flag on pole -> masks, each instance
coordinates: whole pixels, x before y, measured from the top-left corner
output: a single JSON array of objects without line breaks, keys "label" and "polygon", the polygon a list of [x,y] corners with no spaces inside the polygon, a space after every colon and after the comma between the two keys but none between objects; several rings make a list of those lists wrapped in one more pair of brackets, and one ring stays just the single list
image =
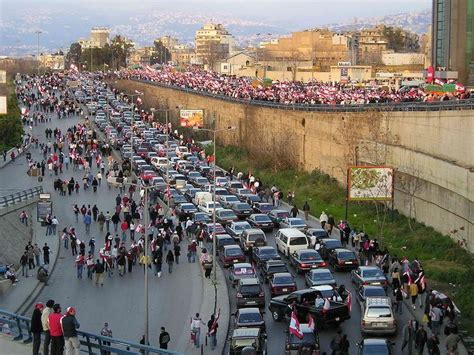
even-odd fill
[{"label": "flag on pole", "polygon": [[301,329],[300,324],[297,318],[296,313],[294,310],[291,314],[291,317],[289,327],[289,332],[294,335],[300,339],[302,339],[304,335],[303,334]]},{"label": "flag on pole", "polygon": [[218,321],[220,316],[220,309],[218,309],[217,315],[216,315],[214,320],[208,333],[210,335],[215,333],[217,328]]}]

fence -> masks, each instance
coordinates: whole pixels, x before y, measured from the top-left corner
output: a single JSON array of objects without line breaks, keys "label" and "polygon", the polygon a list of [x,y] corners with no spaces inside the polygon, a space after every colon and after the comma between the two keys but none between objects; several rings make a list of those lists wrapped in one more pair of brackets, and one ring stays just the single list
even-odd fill
[{"label": "fence", "polygon": [[286,104],[275,102],[267,101],[236,98],[230,96],[218,94],[213,94],[208,92],[159,83],[147,80],[137,79],[131,79],[131,80],[155,86],[177,90],[184,92],[237,103],[241,104],[287,110],[315,111],[318,112],[354,112],[377,111],[434,111],[457,110],[474,110],[474,99],[442,101],[432,102],[400,102],[378,103],[363,104],[351,105],[352,104],[342,105],[310,104]]},{"label": "fence", "polygon": [[[127,355],[147,353],[151,354],[170,355],[183,355],[182,353],[161,349],[152,346],[148,346],[108,337],[77,330],[78,336],[81,343],[81,352],[91,354],[108,352],[114,354]],[[21,341],[26,344],[32,343],[32,334],[30,331],[31,320],[30,318],[6,311],[0,309],[0,322],[1,328],[4,334],[10,332],[13,341]]]},{"label": "fence", "polygon": [[4,208],[12,205],[16,203],[28,200],[28,199],[36,197],[43,193],[43,187],[41,186],[37,186],[32,188],[1,197],[0,198],[0,208]]}]

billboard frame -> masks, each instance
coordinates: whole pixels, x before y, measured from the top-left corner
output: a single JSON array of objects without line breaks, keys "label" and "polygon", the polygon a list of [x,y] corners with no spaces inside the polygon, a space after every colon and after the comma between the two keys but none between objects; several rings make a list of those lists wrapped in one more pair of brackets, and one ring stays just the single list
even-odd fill
[{"label": "billboard frame", "polygon": [[[347,201],[392,201],[393,203],[394,198],[395,176],[395,171],[396,171],[393,167],[384,165],[373,165],[375,166],[367,165],[356,165],[348,167],[347,172],[347,195],[346,197]],[[351,197],[351,179],[352,173],[351,175],[353,169],[386,169],[391,171],[391,177],[390,196],[372,197],[361,197],[359,198],[355,197]]]}]

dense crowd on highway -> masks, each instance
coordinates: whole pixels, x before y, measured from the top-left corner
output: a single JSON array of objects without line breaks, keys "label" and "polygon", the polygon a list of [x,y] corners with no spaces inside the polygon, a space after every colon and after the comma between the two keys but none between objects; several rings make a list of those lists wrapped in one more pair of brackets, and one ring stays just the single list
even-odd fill
[{"label": "dense crowd on highway", "polygon": [[204,92],[211,94],[227,96],[238,99],[266,101],[284,104],[298,104],[317,105],[321,104],[338,105],[351,105],[358,104],[381,103],[426,102],[467,99],[472,95],[461,85],[456,93],[447,93],[443,95],[432,95],[419,88],[414,88],[406,90],[388,90],[380,86],[366,88],[362,88],[352,85],[332,84],[315,82],[307,83],[296,81],[274,81],[270,86],[262,83],[255,83],[252,78],[231,76],[191,66],[182,71],[178,71],[175,67],[165,65],[156,70],[149,67],[142,69],[124,69],[117,74],[121,78],[133,78],[176,87]]},{"label": "dense crowd on highway", "polygon": [[[308,220],[309,206],[303,206],[303,218],[297,207],[283,205],[284,196],[293,197],[291,192],[279,191],[277,186],[266,185],[257,177],[245,172],[225,171],[213,166],[214,157],[208,156],[199,145],[173,128],[152,120],[150,114],[136,107],[97,76],[82,75],[78,89],[66,88],[67,75],[55,74],[26,80],[17,90],[18,97],[30,111],[23,111],[24,124],[37,125],[45,119],[41,115],[63,119],[73,112],[82,115],[84,119],[64,132],[58,129],[47,131],[37,146],[45,159],[39,163],[28,158],[30,174],[44,176],[48,170],[55,191],[66,199],[92,187],[94,193],[101,184],[107,184],[109,193],[116,193],[115,204],[101,211],[92,199],[89,205],[73,205],[72,210],[76,223],[56,229],[61,223],[53,216],[46,216],[44,222],[51,233],[58,234],[76,269],[78,282],[82,282],[84,270],[90,282],[107,287],[106,277],[123,277],[126,286],[126,274],[149,268],[157,279],[161,278],[163,262],[171,275],[185,253],[188,264],[199,262],[204,277],[211,277],[214,247],[218,262],[226,271],[232,310],[232,324],[226,347],[228,354],[241,354],[245,347],[253,347],[261,355],[270,346],[288,354],[314,354],[324,350],[343,355],[358,351],[369,354],[388,354],[401,351],[436,354],[443,348],[455,355],[459,338],[455,321],[457,309],[448,297],[428,288],[421,262],[398,257],[379,247],[377,239],[357,231],[346,221],[337,222],[323,211],[316,225]],[[333,103],[424,100],[424,93],[386,93],[318,84],[276,83],[270,88],[254,87],[248,79],[226,77],[192,68],[183,74],[164,66],[161,71],[129,71],[120,73],[121,77],[133,77],[243,98],[282,102]],[[62,318],[60,305],[48,300],[47,305],[37,304],[33,316],[43,321],[32,333],[48,332],[54,349],[62,349],[64,342],[69,350],[77,349],[75,330],[79,325],[74,317],[75,311],[71,306]],[[201,327],[205,326],[211,349],[219,342],[226,342],[226,334],[218,334],[218,314],[205,323],[197,313],[191,321],[191,339],[197,348],[202,342]],[[356,315],[364,340],[352,338],[340,330],[341,325]],[[41,253],[38,246],[28,244],[22,263],[24,272],[28,272]],[[405,301],[413,310],[422,309],[423,321],[411,315],[408,322],[400,323]],[[287,324],[284,340],[272,331],[263,309],[269,310],[270,321]],[[67,175],[70,168],[85,175],[80,183]],[[403,348],[394,349],[393,338],[401,335]],[[99,227],[100,235],[95,237],[89,232],[92,223]],[[447,344],[439,344],[440,332],[448,332]],[[160,346],[166,348],[171,336],[160,336]],[[53,327],[43,322],[44,312],[55,325],[53,338]],[[349,283],[342,283],[339,275],[350,273]],[[322,337],[325,332],[332,332],[330,341]],[[84,233],[77,231],[84,224]],[[44,354],[49,352],[45,341]],[[35,336],[36,352],[39,338]],[[217,223],[211,221],[214,212]]]}]

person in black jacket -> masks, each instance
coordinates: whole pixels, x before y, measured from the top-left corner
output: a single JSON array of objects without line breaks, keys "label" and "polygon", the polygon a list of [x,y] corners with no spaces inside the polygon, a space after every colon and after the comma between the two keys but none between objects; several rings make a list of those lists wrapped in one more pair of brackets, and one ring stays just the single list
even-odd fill
[{"label": "person in black jacket", "polygon": [[43,307],[45,306],[41,303],[37,303],[33,312],[31,320],[31,325],[30,330],[33,335],[33,355],[38,355],[41,344],[41,334],[43,330],[41,319]]},{"label": "person in black jacket", "polygon": [[75,316],[76,312],[75,307],[68,307],[65,315],[61,319],[61,323],[65,344],[65,348],[66,354],[80,354],[80,342],[77,335],[77,330],[80,326]]}]

